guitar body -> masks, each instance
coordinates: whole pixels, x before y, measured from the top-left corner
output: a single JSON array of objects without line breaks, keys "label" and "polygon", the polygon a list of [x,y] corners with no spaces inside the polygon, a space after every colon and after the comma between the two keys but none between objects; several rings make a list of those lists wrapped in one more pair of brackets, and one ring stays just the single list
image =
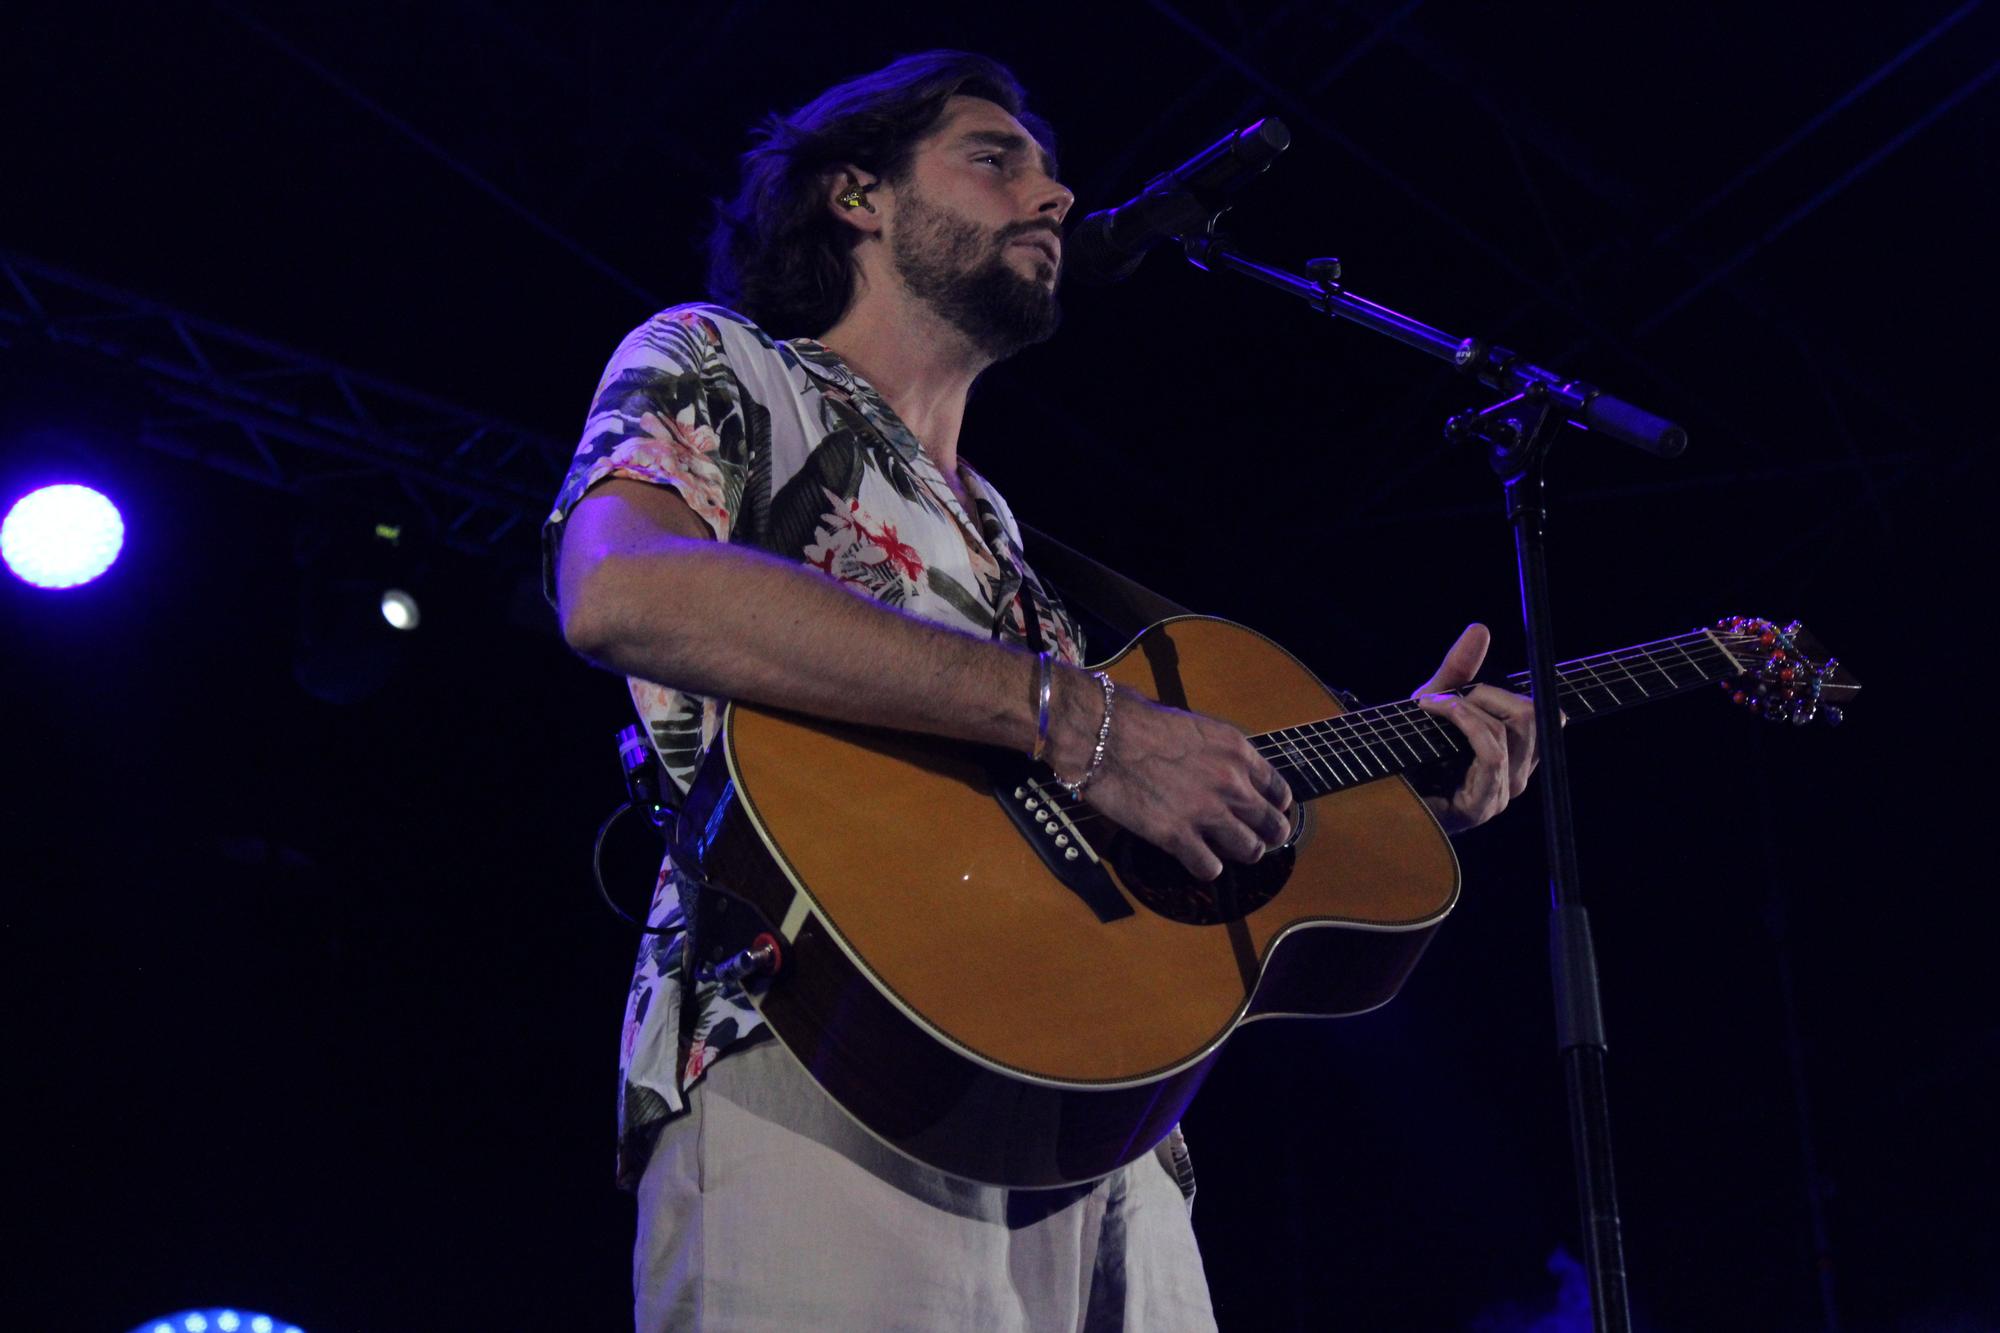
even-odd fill
[{"label": "guitar body", "polygon": [[[962,1178],[1016,1187],[1049,1187],[1093,1180],[1144,1154],[1176,1123],[1232,1030],[1255,1017],[1357,1013],[1395,995],[1458,893],[1458,865],[1440,826],[1402,778],[1365,783],[1309,803],[1293,844],[1208,886],[1101,817],[1078,825],[1078,839],[1113,887],[1090,903],[1052,871],[1049,850],[1008,810],[1004,792],[1034,772],[1026,762],[966,746],[735,705],[683,813],[681,845],[696,848],[702,874],[758,909],[710,892],[697,932],[703,958],[722,959],[775,925],[784,962],[749,992],[775,1034],[855,1120],[904,1154]],[[1227,621],[1185,616],[1154,625],[1104,667],[1123,689],[1228,720],[1253,735],[1340,713],[1341,703],[1303,665],[1267,638]]]}]

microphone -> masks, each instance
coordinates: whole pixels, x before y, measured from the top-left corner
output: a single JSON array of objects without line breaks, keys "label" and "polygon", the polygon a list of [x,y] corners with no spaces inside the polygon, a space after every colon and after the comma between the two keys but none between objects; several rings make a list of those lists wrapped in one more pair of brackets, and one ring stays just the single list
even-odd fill
[{"label": "microphone", "polygon": [[1269,116],[1228,135],[1171,170],[1152,179],[1135,197],[1116,207],[1092,213],[1076,223],[1064,240],[1064,276],[1102,285],[1129,278],[1152,245],[1205,228],[1219,210],[1219,198],[1234,193],[1262,173],[1291,142],[1283,121]]}]

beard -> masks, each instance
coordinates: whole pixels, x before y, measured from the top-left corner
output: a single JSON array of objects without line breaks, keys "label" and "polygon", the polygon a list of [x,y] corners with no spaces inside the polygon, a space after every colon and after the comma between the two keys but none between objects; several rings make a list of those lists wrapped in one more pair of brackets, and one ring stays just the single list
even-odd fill
[{"label": "beard", "polygon": [[1005,252],[1011,241],[1047,229],[1033,224],[1020,224],[992,233],[940,207],[931,206],[906,185],[899,190],[897,227],[891,237],[890,260],[906,287],[993,362],[1052,336],[1060,324],[1061,311],[1054,289],[1036,278],[1025,277],[1011,267]]}]

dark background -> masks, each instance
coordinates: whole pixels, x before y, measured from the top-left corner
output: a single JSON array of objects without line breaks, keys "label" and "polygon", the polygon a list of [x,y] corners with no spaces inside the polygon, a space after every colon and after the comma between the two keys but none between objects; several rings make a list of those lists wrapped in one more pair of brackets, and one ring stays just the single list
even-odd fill
[{"label": "dark background", "polygon": [[[1987,5],[1206,4],[937,9],[456,1],[421,6],[245,3],[14,8],[0,52],[0,246],[551,435],[573,436],[610,348],[658,305],[700,295],[699,238],[755,118],[905,51],[962,44],[1010,61],[1061,132],[1064,172],[1088,212],[1259,113],[1284,117],[1295,144],[1232,216],[1237,240],[1274,263],[1338,253],[1356,290],[1456,333],[1481,332],[1686,423],[1692,447],[1670,463],[1572,432],[1554,458],[1557,648],[1575,656],[1741,613],[1804,619],[1868,684],[1846,728],[1779,731],[1706,694],[1571,732],[1582,862],[1602,959],[1634,1309],[1645,1330],[1970,1330],[2000,1327],[1993,1118],[1998,1021],[1990,994],[1982,680],[1995,194],[1996,13]],[[633,940],[593,902],[585,862],[593,824],[619,796],[608,739],[628,710],[619,684],[569,656],[534,603],[535,539],[526,525],[480,556],[438,542],[414,510],[262,488],[150,448],[174,423],[129,367],[38,343],[30,324],[0,356],[0,476],[9,497],[45,479],[91,480],[124,508],[128,546],[108,578],[64,595],[5,581],[6,877],[15,1326],[118,1330],[187,1304],[236,1302],[326,1330],[618,1327],[626,1317],[630,1204],[610,1188],[614,1038]],[[1370,700],[1408,692],[1468,619],[1494,626],[1496,672],[1522,665],[1509,538],[1482,461],[1441,444],[1439,421],[1477,398],[1442,365],[1161,253],[1123,288],[1071,292],[1065,333],[988,376],[976,395],[964,449],[1027,516],[1195,607],[1252,623]],[[1187,1120],[1202,1183],[1196,1222],[1224,1329],[1565,1329],[1560,1272],[1579,1250],[1546,976],[1539,816],[1529,804],[1459,842],[1467,896],[1397,1003],[1343,1024],[1258,1026],[1235,1042]],[[408,525],[393,559],[422,595],[426,622],[379,693],[339,706],[295,682],[294,640],[303,590],[384,519]]]}]

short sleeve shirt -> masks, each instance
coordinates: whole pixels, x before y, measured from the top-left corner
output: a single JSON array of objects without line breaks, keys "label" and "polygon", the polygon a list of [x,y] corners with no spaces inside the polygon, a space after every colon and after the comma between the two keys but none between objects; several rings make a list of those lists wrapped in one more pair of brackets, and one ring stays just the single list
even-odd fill
[{"label": "short sleeve shirt", "polygon": [[[1027,615],[1035,615],[1039,642],[1062,661],[1081,661],[1082,635],[1059,601],[1039,583],[1023,556],[1019,526],[999,494],[967,466],[961,472],[975,512],[966,513],[942,475],[884,399],[828,348],[810,339],[775,341],[742,316],[714,305],[684,305],[662,311],[623,339],[597,387],[584,435],[543,532],[544,589],[553,602],[555,563],[567,515],[593,487],[616,477],[672,487],[721,541],[749,546],[811,566],[843,586],[911,615],[994,640],[1030,642]],[[670,860],[655,883],[646,936],[629,990],[620,1048],[619,1180],[633,1187],[661,1122],[685,1109],[684,1095],[716,1057],[763,1032],[763,1019],[742,995],[686,976],[681,898]],[[632,676],[627,689],[665,772],[683,793],[720,724],[721,702]]]}]

